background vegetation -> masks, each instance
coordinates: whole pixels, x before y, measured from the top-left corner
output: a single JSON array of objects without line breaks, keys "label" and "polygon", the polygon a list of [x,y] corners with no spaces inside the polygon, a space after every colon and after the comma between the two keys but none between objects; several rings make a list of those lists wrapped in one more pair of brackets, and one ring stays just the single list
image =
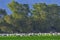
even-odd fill
[{"label": "background vegetation", "polygon": [[37,3],[33,5],[33,9],[30,9],[28,4],[19,4],[18,2],[12,1],[12,2],[8,4],[8,6],[12,12],[12,14],[10,15],[8,15],[5,9],[0,8],[0,33],[26,33],[35,32],[33,33],[38,32],[44,32],[42,33],[47,32],[52,32],[50,31],[55,32],[60,32],[60,6],[59,6],[56,4],[52,4],[48,5],[44,3]]}]

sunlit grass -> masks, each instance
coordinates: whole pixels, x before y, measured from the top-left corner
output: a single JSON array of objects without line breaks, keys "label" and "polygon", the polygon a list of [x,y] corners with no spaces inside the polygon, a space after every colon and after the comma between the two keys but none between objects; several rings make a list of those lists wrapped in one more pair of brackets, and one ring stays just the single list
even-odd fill
[{"label": "sunlit grass", "polygon": [[46,36],[42,35],[44,36],[40,35],[39,36],[35,35],[32,35],[30,36],[0,36],[0,40],[60,40],[60,36],[58,35],[56,35]]}]

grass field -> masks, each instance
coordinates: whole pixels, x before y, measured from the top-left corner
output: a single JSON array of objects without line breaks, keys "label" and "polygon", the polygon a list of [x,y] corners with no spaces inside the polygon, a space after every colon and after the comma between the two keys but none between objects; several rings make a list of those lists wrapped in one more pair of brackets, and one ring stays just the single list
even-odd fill
[{"label": "grass field", "polygon": [[0,36],[0,40],[60,40],[60,36],[58,35],[59,36],[56,35],[52,36],[54,35],[48,36],[43,36],[39,35],[41,36],[33,35],[35,36]]}]

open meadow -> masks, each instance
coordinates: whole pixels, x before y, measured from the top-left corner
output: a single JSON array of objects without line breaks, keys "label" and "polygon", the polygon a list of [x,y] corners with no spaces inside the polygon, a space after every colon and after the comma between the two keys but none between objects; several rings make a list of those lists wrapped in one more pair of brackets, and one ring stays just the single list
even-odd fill
[{"label": "open meadow", "polygon": [[49,34],[45,35],[44,34],[42,35],[22,35],[24,36],[18,35],[13,35],[9,36],[3,35],[5,36],[0,36],[0,40],[60,40],[60,35],[51,35],[53,34],[47,35]]}]

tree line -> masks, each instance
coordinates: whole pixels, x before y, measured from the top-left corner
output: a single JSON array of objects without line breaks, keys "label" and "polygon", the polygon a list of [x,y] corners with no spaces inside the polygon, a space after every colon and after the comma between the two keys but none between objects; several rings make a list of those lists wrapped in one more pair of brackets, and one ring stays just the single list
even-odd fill
[{"label": "tree line", "polygon": [[15,1],[12,1],[12,2],[8,4],[8,8],[12,11],[12,14],[8,15],[8,14],[5,9],[0,8],[0,33],[32,33],[30,32],[36,33],[40,32],[44,33],[47,32],[45,33],[52,31],[60,32],[60,6],[59,6],[56,4],[50,4],[48,5],[44,3],[37,3],[33,4],[33,9],[30,9],[28,4],[21,4]]}]

